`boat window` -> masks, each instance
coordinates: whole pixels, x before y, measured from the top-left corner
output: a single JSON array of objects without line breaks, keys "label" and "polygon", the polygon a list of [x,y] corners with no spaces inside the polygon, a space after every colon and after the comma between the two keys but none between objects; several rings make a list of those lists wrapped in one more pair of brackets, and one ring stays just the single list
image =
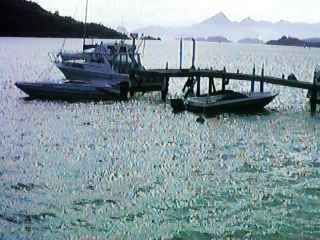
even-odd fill
[{"label": "boat window", "polygon": [[105,62],[102,54],[98,54],[94,53],[91,55],[91,62],[98,63],[103,63]]}]

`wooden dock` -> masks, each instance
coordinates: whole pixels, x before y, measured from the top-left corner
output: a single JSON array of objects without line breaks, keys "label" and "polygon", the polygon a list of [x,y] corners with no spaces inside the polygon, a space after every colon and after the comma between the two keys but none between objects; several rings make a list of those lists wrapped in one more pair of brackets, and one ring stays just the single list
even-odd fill
[{"label": "wooden dock", "polygon": [[320,84],[315,86],[311,83],[302,81],[294,80],[290,80],[282,78],[263,76],[248,74],[236,73],[226,72],[223,70],[216,70],[200,69],[196,70],[192,69],[151,69],[137,72],[134,73],[141,77],[152,78],[173,78],[177,77],[182,78],[196,77],[207,78],[216,78],[230,80],[234,80],[255,81],[269,83],[279,85],[310,90],[317,89],[315,90],[320,91]]},{"label": "wooden dock", "polygon": [[[280,79],[279,77],[264,76],[263,71],[264,73],[263,67],[261,75],[255,75],[255,67],[253,70],[253,74],[245,74],[237,72],[238,73],[227,72],[225,68],[223,70],[203,69],[194,69],[192,68],[188,69],[154,69],[142,70],[134,72],[133,74],[138,77],[144,79],[163,79],[165,85],[169,85],[169,78],[181,78],[194,79],[193,85],[197,84],[199,87],[201,78],[209,78],[209,86],[213,84],[213,79],[221,79],[222,83],[222,88],[224,91],[226,84],[227,86],[230,80],[247,81],[251,81],[251,91],[253,91],[255,82],[260,82],[260,91],[263,92],[263,84],[266,83],[283,86],[304,89],[309,90],[311,94],[310,100],[311,106],[311,110],[313,113],[316,109],[316,104],[320,104],[320,99],[317,98],[317,93],[320,92],[320,71],[315,73],[314,79],[313,83],[308,82],[304,81],[299,81],[295,79],[285,78],[283,75]],[[166,91],[161,95],[165,97]],[[197,86],[197,96],[199,91]],[[169,86],[165,86],[163,89],[167,88]],[[209,91],[211,91],[211,87],[209,87]]]},{"label": "wooden dock", "polygon": [[320,81],[320,67],[315,69],[313,82],[299,81],[292,75],[285,78],[284,74],[279,78],[264,75],[264,66],[262,66],[261,76],[256,74],[255,64],[253,67],[252,74],[242,74],[238,69],[236,73],[228,72],[225,67],[221,70],[205,69],[195,69],[195,40],[193,39],[192,61],[190,69],[182,69],[182,39],[180,42],[180,69],[169,69],[167,63],[165,69],[159,69],[137,70],[132,72],[131,75],[132,79],[139,79],[139,81],[143,81],[145,79],[152,79],[163,82],[161,89],[162,99],[165,100],[167,95],[169,82],[170,78],[187,78],[183,91],[187,88],[189,92],[194,92],[194,86],[197,86],[196,96],[200,96],[200,83],[202,78],[207,78],[209,83],[209,88],[208,95],[216,91],[214,84],[214,79],[221,79],[222,91],[225,90],[225,86],[229,84],[229,80],[247,81],[251,81],[251,92],[254,92],[255,82],[260,82],[260,92],[264,92],[264,83],[296,88],[304,89],[308,90],[308,94],[310,97],[311,112],[316,112],[316,104],[320,104]]}]

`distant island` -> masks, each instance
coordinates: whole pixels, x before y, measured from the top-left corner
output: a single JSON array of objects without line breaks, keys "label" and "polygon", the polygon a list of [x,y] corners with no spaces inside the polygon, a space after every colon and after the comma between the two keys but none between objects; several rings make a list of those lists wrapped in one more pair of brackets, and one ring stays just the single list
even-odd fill
[{"label": "distant island", "polygon": [[221,42],[225,43],[229,43],[233,42],[229,40],[225,37],[223,36],[209,36],[208,38],[207,36],[207,41],[210,42],[217,42],[221,43]]},{"label": "distant island", "polygon": [[309,47],[313,47],[320,48],[320,41],[316,41],[318,40],[315,38],[301,40],[297,38],[293,38],[284,36],[283,37],[277,40],[272,40],[267,42],[266,44],[269,45],[275,45],[290,46],[294,46]]},{"label": "distant island", "polygon": [[258,39],[249,38],[245,38],[240,40],[236,43],[251,44],[264,44],[264,42]]},{"label": "distant island", "polygon": [[[83,37],[84,27],[84,23],[75,20],[70,17],[65,17],[59,16],[59,12],[51,13],[43,9],[36,3],[24,0],[0,0],[1,5],[0,12],[0,36],[31,37],[62,37],[79,38]],[[99,38],[120,39],[122,38],[127,39],[128,37],[124,34],[122,34],[112,29],[106,27],[100,24],[91,23],[87,25],[87,37]]]},{"label": "distant island", "polygon": [[303,40],[309,43],[319,43],[320,42],[320,38],[308,38],[306,39]]},{"label": "distant island", "polygon": [[[197,41],[203,41],[210,42],[227,43],[232,43],[232,41],[228,40],[226,37],[222,36],[211,36],[207,37],[198,37],[194,39]],[[182,39],[185,40],[189,41],[193,39],[193,37],[187,37]]]}]

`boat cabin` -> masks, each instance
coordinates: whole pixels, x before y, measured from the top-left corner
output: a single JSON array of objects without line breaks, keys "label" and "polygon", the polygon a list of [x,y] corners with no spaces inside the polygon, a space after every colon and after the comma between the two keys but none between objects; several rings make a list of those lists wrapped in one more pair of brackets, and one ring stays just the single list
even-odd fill
[{"label": "boat cabin", "polygon": [[109,71],[120,74],[127,74],[133,69],[143,69],[141,63],[140,56],[135,50],[135,45],[128,45],[122,41],[119,43],[105,44],[101,43],[100,45],[91,45],[88,47],[84,47],[85,51],[81,53],[60,53],[61,61],[62,65],[81,68],[87,65],[98,67],[102,67],[109,72]]}]

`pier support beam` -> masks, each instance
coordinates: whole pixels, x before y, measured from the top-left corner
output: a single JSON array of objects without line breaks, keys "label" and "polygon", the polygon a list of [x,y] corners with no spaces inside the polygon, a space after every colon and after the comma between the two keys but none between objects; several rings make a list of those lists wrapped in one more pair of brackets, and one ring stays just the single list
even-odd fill
[{"label": "pier support beam", "polygon": [[196,45],[195,40],[196,39],[192,38],[193,46],[192,58],[192,62],[191,69],[195,69],[195,49]]},{"label": "pier support beam", "polygon": [[230,80],[226,78],[226,69],[224,66],[223,70],[224,76],[222,78],[222,91],[225,91],[225,86],[228,85],[229,81]]},{"label": "pier support beam", "polygon": [[198,98],[201,94],[201,88],[200,90],[201,86],[201,80],[200,76],[198,76],[196,77],[197,85],[197,89],[196,96],[198,96]]},{"label": "pier support beam", "polygon": [[222,91],[225,91],[225,78],[223,78],[222,81]]},{"label": "pier support beam", "polygon": [[[210,96],[213,92],[217,92],[216,91],[214,83],[214,79],[211,75],[209,78],[209,89],[208,93]],[[213,70],[211,66],[210,70],[212,73]]]},{"label": "pier support beam", "polygon": [[[166,101],[166,97],[168,92],[169,84],[169,77],[165,77],[167,78],[164,78],[161,91],[161,97],[162,101]],[[166,64],[166,70],[168,70],[168,61]]]},{"label": "pier support beam", "polygon": [[180,40],[180,66],[179,66],[181,70],[182,68],[182,57],[183,55],[182,50],[183,52],[182,38]]},{"label": "pier support beam", "polygon": [[[262,80],[260,83],[260,93],[263,93],[264,91],[264,83]],[[262,66],[261,75],[263,78],[264,74],[264,64]]]},{"label": "pier support beam", "polygon": [[161,92],[161,97],[162,101],[166,101],[166,97],[168,92],[169,83],[169,79],[168,77],[164,79]]},{"label": "pier support beam", "polygon": [[192,82],[189,93],[191,96],[195,96],[194,86],[195,84],[195,77],[193,76],[191,76],[191,82]]},{"label": "pier support beam", "polygon": [[195,96],[194,93],[194,84],[195,86],[194,76],[189,76],[187,81],[183,88],[183,92],[184,92],[186,88],[187,90],[185,94],[184,98],[187,98],[189,96]]},{"label": "pier support beam", "polygon": [[255,84],[255,64],[253,67],[253,71],[252,76],[253,74],[253,80],[251,82],[251,92],[253,93],[254,92]]},{"label": "pier support beam", "polygon": [[317,67],[314,73],[313,86],[313,88],[311,92],[310,103],[311,111],[313,114],[316,110],[316,106],[318,101],[318,93],[317,88],[316,88],[319,83],[320,85],[320,67]]}]

